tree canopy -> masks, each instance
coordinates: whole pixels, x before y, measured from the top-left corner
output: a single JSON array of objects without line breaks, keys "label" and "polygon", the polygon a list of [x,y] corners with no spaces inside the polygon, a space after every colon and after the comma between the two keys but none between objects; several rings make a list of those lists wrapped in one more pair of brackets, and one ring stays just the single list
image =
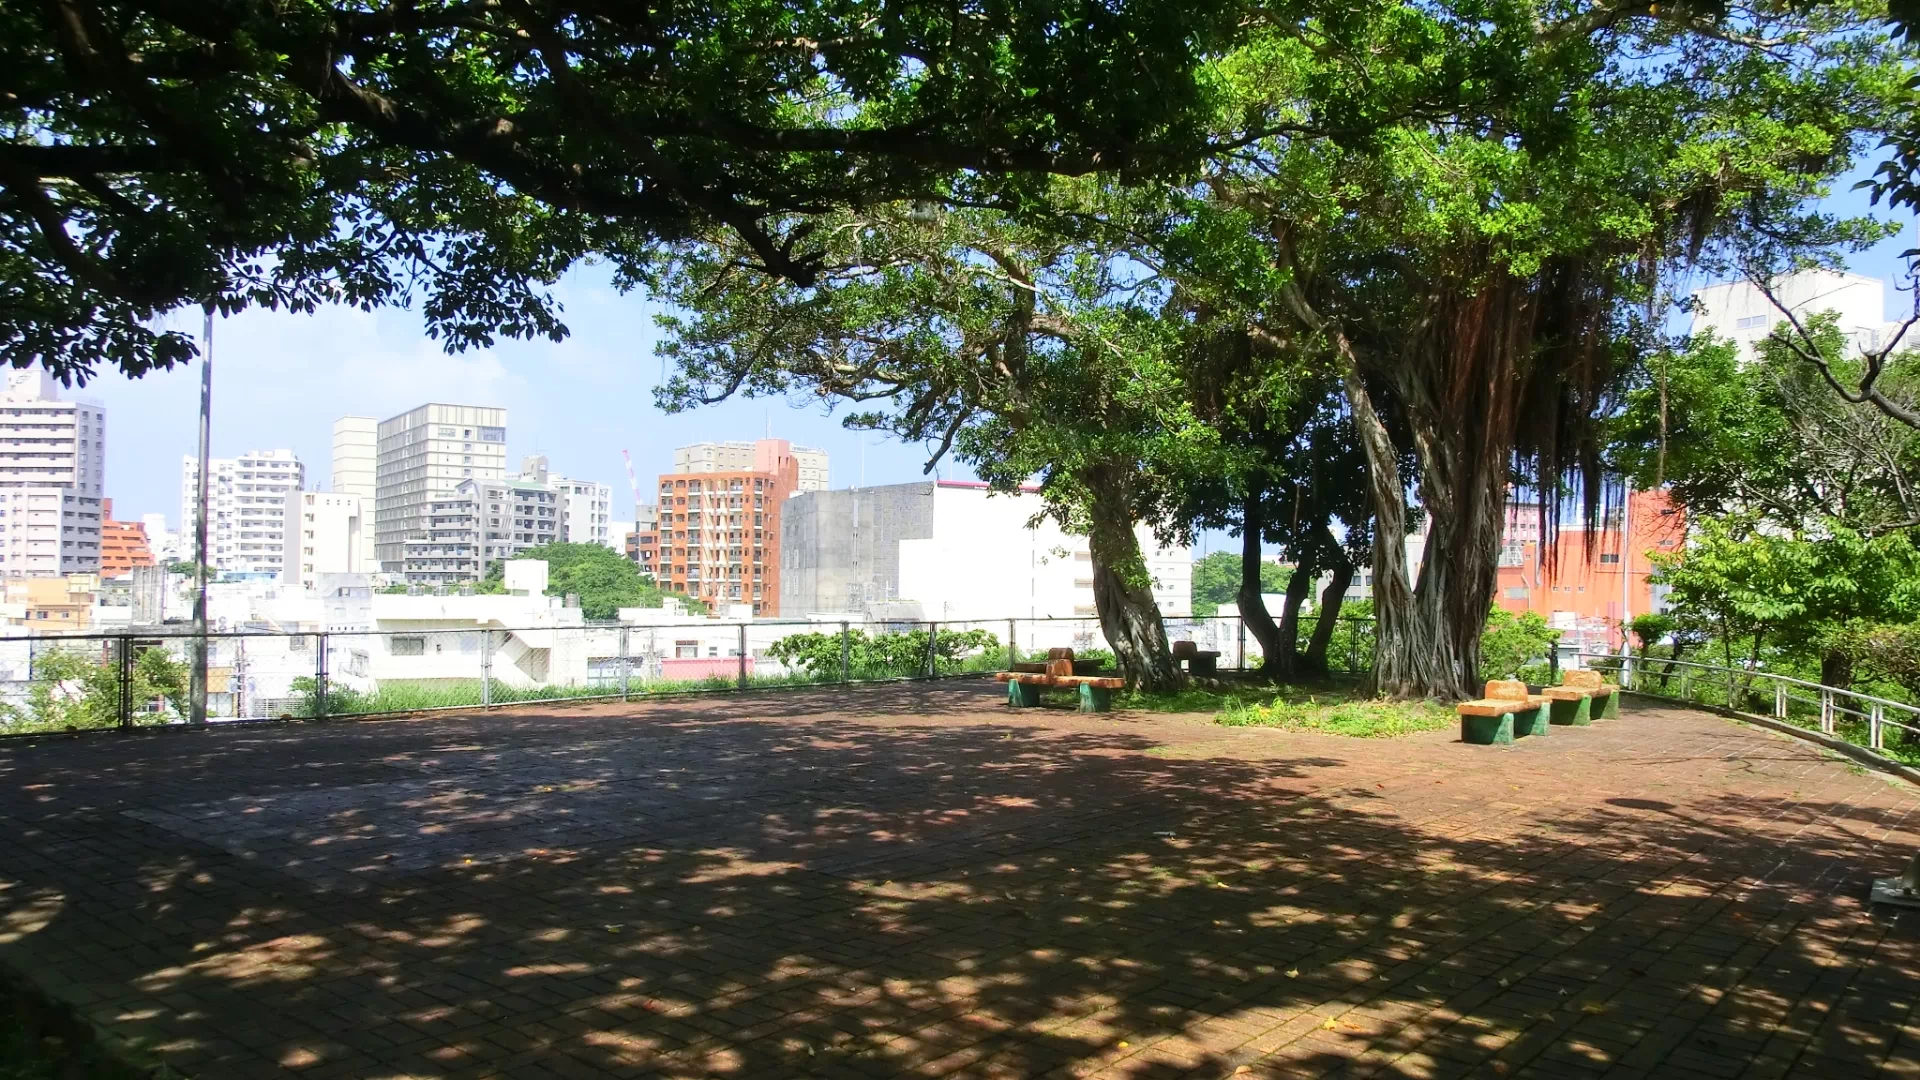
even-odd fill
[{"label": "tree canopy", "polygon": [[[1200,617],[1209,617],[1215,614],[1221,604],[1235,601],[1239,592],[1242,573],[1240,554],[1221,551],[1211,553],[1194,562],[1191,589],[1193,615]],[[1284,590],[1291,575],[1289,570],[1275,562],[1262,560],[1260,572],[1261,586],[1264,592],[1277,594]]]},{"label": "tree canopy", "polygon": [[1239,33],[1239,5],[1181,0],[1134,0],[1093,6],[1050,0],[1001,0],[965,8],[916,0],[681,3],[624,8],[546,0],[507,4],[454,0],[372,5],[341,0],[53,0],[0,11],[0,271],[15,294],[0,310],[0,359],[82,382],[103,363],[135,375],[194,356],[188,336],[152,328],[153,317],[182,306],[310,308],[331,301],[368,307],[420,298],[429,332],[456,349],[509,336],[565,334],[548,285],[583,256],[606,255],[623,276],[657,244],[712,225],[730,230],[762,269],[801,282],[818,273],[816,216],[835,207],[940,194],[1019,203],[1032,175],[1120,169],[1142,177],[1188,165],[1211,148],[1214,97],[1201,65]]},{"label": "tree canopy", "polygon": [[[706,612],[706,605],[692,598],[666,592],[645,577],[633,561],[600,544],[557,542],[525,550],[514,558],[539,560],[548,563],[548,596],[578,595],[583,615],[589,619],[604,620],[616,618],[620,608],[660,607],[666,596],[675,595],[693,612]],[[490,563],[480,589],[484,592],[501,592],[504,588],[504,562]]]}]

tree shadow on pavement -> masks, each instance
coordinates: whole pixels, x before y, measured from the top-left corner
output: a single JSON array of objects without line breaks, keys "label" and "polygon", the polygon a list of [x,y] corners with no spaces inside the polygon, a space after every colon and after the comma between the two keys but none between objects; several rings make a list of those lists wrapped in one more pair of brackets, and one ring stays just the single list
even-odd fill
[{"label": "tree shadow on pavement", "polygon": [[[1256,756],[1160,757],[1161,727],[1009,717],[982,705],[978,690],[915,687],[865,705],[795,695],[581,714],[246,731],[122,743],[68,742],[0,750],[0,957],[107,1028],[193,1076],[326,1075],[1008,1076],[1631,1075],[1894,1075],[1917,1060],[1910,987],[1919,957],[1912,917],[1867,919],[1857,898],[1882,846],[1917,805],[1912,793],[1823,766],[1817,798],[1804,762],[1742,797],[1677,785],[1718,759],[1664,752],[1660,795],[1561,800],[1548,815],[1498,772],[1512,758],[1466,757],[1439,741],[1380,744],[1277,736]],[[1422,753],[1488,770],[1437,769]]]}]

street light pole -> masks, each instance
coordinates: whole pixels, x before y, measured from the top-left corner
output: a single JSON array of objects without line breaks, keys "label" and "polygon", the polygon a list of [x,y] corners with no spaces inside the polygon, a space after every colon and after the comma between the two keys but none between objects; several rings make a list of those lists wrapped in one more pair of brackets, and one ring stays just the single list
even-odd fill
[{"label": "street light pole", "polygon": [[209,515],[210,427],[213,308],[207,305],[204,323],[199,420],[196,540],[194,627],[195,640],[190,692],[191,724],[205,724],[207,720],[208,663],[207,587]]}]

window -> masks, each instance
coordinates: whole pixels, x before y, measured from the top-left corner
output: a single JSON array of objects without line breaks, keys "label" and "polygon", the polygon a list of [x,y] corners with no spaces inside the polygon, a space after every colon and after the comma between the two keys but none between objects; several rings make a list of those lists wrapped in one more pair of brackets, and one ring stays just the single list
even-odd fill
[{"label": "window", "polygon": [[399,656],[424,656],[424,637],[419,635],[396,635],[389,640],[390,655]]},{"label": "window", "polygon": [[1603,564],[1618,564],[1621,556],[1617,553],[1605,553],[1600,555],[1599,562]]},{"label": "window", "polygon": [[1764,314],[1737,319],[1736,329],[1744,330],[1765,327],[1768,317]]}]

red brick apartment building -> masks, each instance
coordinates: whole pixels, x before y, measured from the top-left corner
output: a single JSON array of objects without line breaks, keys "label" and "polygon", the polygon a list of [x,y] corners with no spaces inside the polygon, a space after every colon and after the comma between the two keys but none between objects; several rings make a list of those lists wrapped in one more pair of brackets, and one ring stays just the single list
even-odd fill
[{"label": "red brick apartment building", "polygon": [[799,489],[799,466],[785,440],[762,440],[755,445],[754,469],[666,473],[659,476],[656,530],[636,533],[630,553],[661,587],[699,599],[718,609],[733,604],[751,604],[754,616],[779,615],[780,515],[785,501]]},{"label": "red brick apartment building", "polygon": [[100,577],[115,578],[125,576],[136,566],[150,566],[155,563],[142,523],[116,521],[112,519],[112,502],[107,498],[102,505]]}]

